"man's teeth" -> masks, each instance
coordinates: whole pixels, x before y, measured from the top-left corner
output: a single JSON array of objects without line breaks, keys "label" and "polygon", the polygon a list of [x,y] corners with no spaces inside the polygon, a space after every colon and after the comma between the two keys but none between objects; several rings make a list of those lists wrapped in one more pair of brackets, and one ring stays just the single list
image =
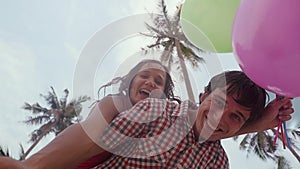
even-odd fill
[{"label": "man's teeth", "polygon": [[222,131],[222,129],[217,129],[214,131]]},{"label": "man's teeth", "polygon": [[208,119],[206,116],[208,126],[212,129],[216,131],[221,131],[223,130],[217,127],[219,126],[214,126]]}]

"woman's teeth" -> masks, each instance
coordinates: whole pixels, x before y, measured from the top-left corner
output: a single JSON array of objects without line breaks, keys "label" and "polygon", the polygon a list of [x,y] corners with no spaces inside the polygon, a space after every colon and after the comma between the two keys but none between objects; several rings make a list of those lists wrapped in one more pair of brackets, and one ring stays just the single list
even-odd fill
[{"label": "woman's teeth", "polygon": [[150,91],[142,89],[138,92],[141,94],[149,96],[150,95]]}]

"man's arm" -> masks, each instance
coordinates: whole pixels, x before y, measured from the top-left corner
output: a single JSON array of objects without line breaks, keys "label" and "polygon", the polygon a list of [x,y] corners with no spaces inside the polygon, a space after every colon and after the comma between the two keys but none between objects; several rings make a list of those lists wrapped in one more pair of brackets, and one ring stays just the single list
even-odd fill
[{"label": "man's arm", "polygon": [[[249,133],[254,132],[259,132],[274,128],[277,126],[280,121],[287,121],[291,119],[291,115],[294,111],[293,107],[292,109],[292,104],[291,99],[287,98],[282,98],[284,99],[280,100],[275,99],[267,105],[263,114],[260,118],[250,123],[245,124],[236,134],[237,135]],[[283,108],[282,109],[282,110],[279,109]]]}]

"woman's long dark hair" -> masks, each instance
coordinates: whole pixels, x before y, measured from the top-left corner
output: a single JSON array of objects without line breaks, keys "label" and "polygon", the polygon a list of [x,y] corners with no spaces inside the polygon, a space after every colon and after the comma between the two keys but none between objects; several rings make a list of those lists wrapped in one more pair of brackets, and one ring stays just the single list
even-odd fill
[{"label": "woman's long dark hair", "polygon": [[106,93],[105,94],[106,87],[110,86],[114,84],[120,83],[118,96],[119,95],[128,96],[129,98],[129,94],[131,86],[133,80],[137,74],[145,64],[154,63],[159,65],[163,67],[166,73],[166,82],[164,90],[164,93],[167,99],[172,100],[176,100],[174,101],[180,102],[180,98],[174,95],[174,91],[173,93],[174,88],[174,84],[169,72],[169,71],[166,66],[162,65],[163,64],[159,61],[158,60],[146,59],[147,60],[143,60],[140,62],[129,71],[129,73],[124,76],[120,77],[116,77],[106,84],[101,86],[98,91],[98,97],[101,90],[104,89],[104,96]]}]

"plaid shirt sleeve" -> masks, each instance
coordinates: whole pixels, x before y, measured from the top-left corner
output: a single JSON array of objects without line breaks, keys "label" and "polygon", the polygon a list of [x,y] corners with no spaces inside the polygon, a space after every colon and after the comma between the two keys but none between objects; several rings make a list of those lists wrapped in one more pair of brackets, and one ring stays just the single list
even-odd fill
[{"label": "plaid shirt sleeve", "polygon": [[[153,114],[158,113],[160,109],[153,108],[154,102],[153,104],[153,99],[146,99],[139,102],[130,109],[119,114],[110,124],[105,130],[103,134],[100,138],[100,143],[107,149],[111,151],[116,151],[117,148],[119,152],[120,151],[128,151],[128,145],[128,144],[133,145],[137,145],[138,138],[146,126],[147,128],[147,123],[150,121]],[[124,150],[126,146],[127,150]]]}]

